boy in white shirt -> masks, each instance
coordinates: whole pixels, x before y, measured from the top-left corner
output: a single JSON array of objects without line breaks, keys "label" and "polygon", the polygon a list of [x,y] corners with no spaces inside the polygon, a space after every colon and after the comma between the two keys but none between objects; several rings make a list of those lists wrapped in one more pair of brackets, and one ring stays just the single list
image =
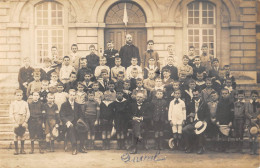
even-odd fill
[{"label": "boy in white shirt", "polygon": [[131,60],[131,66],[127,67],[126,73],[126,77],[127,79],[131,79],[133,77],[131,73],[132,69],[136,68],[138,71],[138,78],[143,78],[142,73],[142,68],[141,67],[137,65],[138,61],[136,57],[133,57]]},{"label": "boy in white shirt", "polygon": [[70,79],[70,76],[71,72],[76,72],[75,68],[71,65],[70,64],[70,57],[68,56],[64,56],[63,61],[63,63],[60,70],[59,77],[60,81],[64,84],[68,83]]},{"label": "boy in white shirt", "polygon": [[99,63],[100,65],[95,68],[95,73],[94,74],[96,78],[100,76],[101,75],[101,71],[104,69],[105,69],[109,72],[107,73],[110,74],[110,69],[106,64],[107,62],[106,57],[100,57]]},{"label": "boy in white shirt", "polygon": [[112,69],[111,67],[111,79],[115,82],[117,82],[117,77],[119,72],[122,71],[124,74],[125,77],[125,67],[121,66],[121,58],[120,57],[116,57],[115,60],[115,65]]},{"label": "boy in white shirt", "polygon": [[182,134],[182,128],[185,123],[186,117],[186,107],[184,101],[180,99],[181,95],[181,91],[180,90],[176,90],[175,92],[174,90],[174,97],[175,97],[170,103],[168,114],[168,119],[172,128],[173,135],[174,141],[174,145],[175,149],[178,149]]}]

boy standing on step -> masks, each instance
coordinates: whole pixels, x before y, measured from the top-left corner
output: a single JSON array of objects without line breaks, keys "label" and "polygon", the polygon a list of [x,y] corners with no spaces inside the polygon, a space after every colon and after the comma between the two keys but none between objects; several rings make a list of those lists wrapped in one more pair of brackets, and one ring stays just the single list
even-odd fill
[{"label": "boy standing on step", "polygon": [[14,155],[18,155],[19,154],[18,149],[18,139],[22,140],[21,141],[21,145],[20,154],[26,154],[26,152],[24,150],[24,145],[25,137],[24,135],[27,127],[27,123],[30,116],[30,112],[29,110],[28,103],[22,100],[23,96],[23,91],[19,89],[18,88],[15,92],[15,101],[13,101],[10,105],[9,113],[10,117],[14,124],[14,139],[15,151]]}]

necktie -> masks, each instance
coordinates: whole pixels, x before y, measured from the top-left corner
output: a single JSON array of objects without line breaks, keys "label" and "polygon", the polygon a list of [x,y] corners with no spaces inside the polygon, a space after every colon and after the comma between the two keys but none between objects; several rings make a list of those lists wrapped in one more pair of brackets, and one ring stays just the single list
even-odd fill
[{"label": "necktie", "polygon": [[149,50],[146,52],[151,53],[153,52],[153,50]]},{"label": "necktie", "polygon": [[179,102],[178,98],[176,99],[174,104],[178,104]]},{"label": "necktie", "polygon": [[256,101],[253,101],[252,105],[253,103],[253,111],[255,114],[256,110]]}]

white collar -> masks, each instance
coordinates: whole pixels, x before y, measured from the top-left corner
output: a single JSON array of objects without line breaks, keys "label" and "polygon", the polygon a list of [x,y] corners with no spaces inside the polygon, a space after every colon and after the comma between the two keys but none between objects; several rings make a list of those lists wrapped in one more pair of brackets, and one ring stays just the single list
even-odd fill
[{"label": "white collar", "polygon": [[123,97],[122,101],[118,101],[120,100],[116,99],[117,102],[123,102],[127,100],[124,98]]},{"label": "white collar", "polygon": [[69,99],[69,103],[72,105],[74,105],[74,102],[76,101],[71,102]]},{"label": "white collar", "polygon": [[200,98],[199,100],[195,101],[197,100],[194,100],[195,103],[200,103]]},{"label": "white collar", "polygon": [[[253,102],[252,98],[249,102],[252,104]],[[254,102],[259,102],[258,99]]]},{"label": "white collar", "polygon": [[48,89],[46,90],[41,89],[41,92],[45,91],[48,92],[50,91]]},{"label": "white collar", "polygon": [[140,90],[144,90],[143,86],[141,89],[139,89],[137,86],[136,90]]},{"label": "white collar", "polygon": [[114,101],[103,100],[103,103],[107,106],[113,102]]}]

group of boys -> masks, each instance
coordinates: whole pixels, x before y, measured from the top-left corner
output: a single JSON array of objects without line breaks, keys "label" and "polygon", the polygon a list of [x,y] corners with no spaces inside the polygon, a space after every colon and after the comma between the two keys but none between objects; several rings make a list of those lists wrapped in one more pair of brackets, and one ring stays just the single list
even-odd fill
[{"label": "group of boys", "polygon": [[[73,54],[69,56],[64,56],[62,62],[58,62],[55,58],[44,58],[44,67],[40,69],[33,69],[28,58],[24,60],[25,66],[20,69],[18,78],[20,87],[15,93],[16,99],[10,106],[10,114],[15,124],[14,134],[15,154],[18,154],[18,139],[21,138],[21,148],[20,153],[24,155],[24,132],[28,125],[31,143],[31,153],[34,153],[34,141],[39,140],[40,153],[43,153],[45,140],[51,152],[54,152],[54,141],[57,137],[56,132],[64,128],[62,133],[66,134],[65,139],[70,140],[72,147],[72,154],[75,155],[79,152],[86,153],[86,149],[94,149],[97,129],[102,133],[103,149],[109,149],[111,136],[115,129],[118,149],[126,149],[131,132],[131,141],[130,153],[135,154],[141,141],[147,150],[148,133],[154,130],[155,149],[163,149],[164,133],[167,129],[172,132],[171,145],[175,151],[184,147],[186,154],[196,150],[199,155],[205,151],[205,137],[211,138],[213,142],[212,149],[224,152],[229,146],[228,138],[233,135],[238,151],[242,150],[245,126],[249,129],[251,154],[257,154],[257,141],[260,109],[259,111],[258,91],[251,91],[251,102],[245,102],[244,92],[236,89],[236,83],[230,72],[230,67],[226,65],[220,69],[218,59],[210,55],[206,44],[202,46],[202,56],[196,56],[194,46],[189,48],[189,54],[182,57],[182,65],[177,65],[175,56],[169,52],[165,66],[160,68],[158,53],[153,50],[154,41],[147,41],[148,49],[142,58],[132,57],[130,66],[125,67],[120,64],[125,61],[113,47],[113,41],[108,42],[108,48],[101,57],[95,54],[95,45],[89,47],[91,54],[85,57],[77,57],[77,44],[72,44]],[[81,142],[77,151],[77,140]]]}]

